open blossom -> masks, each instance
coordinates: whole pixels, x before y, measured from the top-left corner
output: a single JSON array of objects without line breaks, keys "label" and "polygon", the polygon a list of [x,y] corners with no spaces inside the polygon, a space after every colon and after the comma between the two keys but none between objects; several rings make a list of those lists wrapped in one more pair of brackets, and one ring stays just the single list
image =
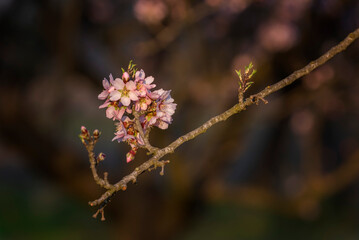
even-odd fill
[{"label": "open blossom", "polygon": [[138,99],[138,95],[136,89],[136,85],[133,81],[129,81],[126,83],[121,79],[117,77],[113,83],[115,90],[110,93],[110,100],[112,101],[116,101],[120,100],[121,103],[125,106],[129,106],[131,102],[131,100],[133,101],[137,101]]},{"label": "open blossom", "polygon": [[112,141],[116,140],[119,142],[124,141],[128,141],[132,148],[133,147],[137,144],[133,144],[136,143],[140,145],[144,145],[144,141],[143,140],[140,136],[137,130],[135,130],[134,126],[134,122],[128,117],[126,116],[121,119],[123,120],[115,124],[117,125],[116,129],[115,136],[112,140]]},{"label": "open blossom", "polygon": [[157,102],[156,117],[156,121],[154,125],[162,129],[167,129],[168,125],[172,123],[172,115],[174,114],[177,104],[174,103],[174,99],[170,96],[170,91],[165,91],[161,89],[156,93],[160,95],[158,99],[156,100]]},{"label": "open blossom", "polygon": [[145,74],[143,70],[141,68],[141,70],[136,72],[135,78],[136,88],[138,92],[140,97],[144,97],[150,94],[150,89],[156,87],[156,85],[151,83],[155,80],[154,79],[152,76],[145,78]]},{"label": "open blossom", "polygon": [[115,136],[112,140],[112,141],[117,140],[118,142],[125,141],[132,138],[134,139],[135,137],[132,135],[128,134],[123,122],[121,121],[117,123],[116,124],[116,129]]},{"label": "open blossom", "polygon": [[109,77],[110,81],[110,83],[105,77],[103,80],[103,84],[104,90],[98,95],[98,99],[103,100],[105,100],[112,91],[114,91],[115,88],[112,86],[111,85],[113,82],[113,77],[111,73]]},{"label": "open blossom", "polygon": [[148,106],[152,103],[152,99],[150,99],[147,95],[146,97],[140,98],[139,101],[136,102],[135,106],[135,110],[138,111],[143,111],[147,110]]},{"label": "open blossom", "polygon": [[106,117],[110,119],[117,120],[119,120],[120,121],[122,117],[125,112],[125,108],[123,107],[121,107],[109,106],[106,111]]},{"label": "open blossom", "polygon": [[[172,116],[175,112],[176,106],[173,99],[170,95],[170,91],[166,91],[162,89],[152,91],[157,86],[153,83],[154,79],[152,76],[146,77],[144,71],[135,69],[131,62],[127,71],[123,71],[121,78],[114,79],[111,74],[108,81],[106,78],[102,81],[104,90],[97,97],[105,102],[98,107],[106,109],[106,117],[115,121],[116,129],[115,135],[112,141],[125,142],[130,145],[131,149],[126,155],[126,161],[129,162],[135,158],[138,148],[145,146],[144,140],[141,136],[140,132],[137,126],[140,125],[144,134],[154,125],[162,129],[167,129],[172,120]],[[139,115],[138,124],[134,114],[134,110]]]}]

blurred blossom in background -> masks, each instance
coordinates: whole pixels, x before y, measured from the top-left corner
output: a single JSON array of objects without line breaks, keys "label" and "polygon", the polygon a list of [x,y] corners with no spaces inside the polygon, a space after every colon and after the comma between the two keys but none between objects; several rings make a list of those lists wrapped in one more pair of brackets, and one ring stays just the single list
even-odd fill
[{"label": "blurred blossom in background", "polygon": [[108,171],[111,183],[117,181],[147,159],[146,153],[139,151],[135,160],[127,164],[124,158],[129,146],[111,141],[116,126],[98,108],[100,101],[96,99],[102,88],[102,80],[111,73],[118,78],[131,59],[150,76],[155,76],[157,87],[172,90],[171,95],[178,104],[172,125],[166,130],[152,130],[151,141],[153,145],[162,147],[235,104],[237,99],[237,79],[234,71],[253,62],[258,72],[247,94],[253,94],[285,77],[321,55],[359,26],[359,2],[355,0],[342,1],[338,0],[204,0],[196,1],[174,0],[73,0],[69,1],[1,0],[0,8],[0,239],[299,239],[359,239],[359,94],[359,43],[355,42],[348,49],[296,83],[268,97],[269,104],[250,107],[245,111],[212,128],[204,134],[182,146],[170,157],[163,177],[156,172],[142,174],[137,185],[129,186],[127,191],[118,194],[105,210],[106,222],[91,218],[94,210],[86,204],[101,195],[102,191],[92,179],[86,152],[78,137],[82,124],[91,130],[97,128],[103,133],[95,150],[106,153],[107,159],[98,167],[101,172]]}]

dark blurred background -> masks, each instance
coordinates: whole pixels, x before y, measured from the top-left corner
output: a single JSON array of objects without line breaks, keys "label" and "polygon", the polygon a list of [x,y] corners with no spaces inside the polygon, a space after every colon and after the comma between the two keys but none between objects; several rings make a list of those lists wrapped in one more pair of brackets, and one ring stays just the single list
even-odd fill
[{"label": "dark blurred background", "polygon": [[78,137],[81,124],[92,130],[98,128],[103,134],[95,150],[105,152],[108,157],[99,167],[99,171],[109,171],[109,179],[114,183],[148,158],[142,151],[129,165],[125,163],[126,144],[111,142],[115,128],[113,122],[105,117],[105,111],[97,109],[101,102],[96,99],[102,88],[101,81],[111,73],[118,76],[132,58],[148,75],[154,76],[158,88],[172,89],[172,95],[178,105],[172,125],[165,131],[158,129],[151,132],[151,144],[162,147],[235,104],[237,97],[237,81],[234,69],[242,69],[252,61],[258,70],[248,94],[253,94],[285,77],[321,55],[359,26],[359,0],[114,0],[0,0],[0,239],[254,239],[359,239],[359,41],[326,64],[287,88],[268,97],[269,104],[250,107],[245,111],[212,128],[206,133],[183,145],[167,158],[172,161],[165,169],[165,176],[160,176],[157,171],[141,175],[137,185],[130,185],[127,191],[117,194],[105,210],[106,222],[91,217],[95,210],[86,203],[97,198],[104,192],[93,182],[86,151]]}]

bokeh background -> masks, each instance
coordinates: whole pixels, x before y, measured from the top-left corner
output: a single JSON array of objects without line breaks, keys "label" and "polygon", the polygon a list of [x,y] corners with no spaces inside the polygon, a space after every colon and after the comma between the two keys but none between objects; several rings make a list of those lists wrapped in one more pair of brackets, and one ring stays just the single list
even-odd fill
[{"label": "bokeh background", "polygon": [[118,76],[132,58],[148,75],[154,76],[158,87],[172,90],[172,95],[178,105],[173,123],[167,131],[153,130],[150,137],[153,145],[162,147],[235,104],[237,97],[237,81],[234,69],[242,69],[252,61],[258,70],[248,94],[253,94],[285,77],[318,57],[359,26],[359,2],[354,0],[104,0],[0,0],[0,239],[280,239],[359,239],[359,41],[326,64],[287,88],[268,97],[269,104],[250,107],[245,111],[210,129],[206,133],[183,145],[167,158],[171,160],[162,177],[157,172],[142,174],[137,185],[130,185],[127,191],[116,195],[105,210],[106,222],[91,217],[96,210],[89,207],[87,202],[100,196],[103,191],[93,181],[86,152],[78,137],[81,125],[103,131],[95,150],[105,152],[108,157],[99,167],[100,171],[109,171],[109,178],[112,183],[127,174],[147,158],[141,151],[133,162],[125,164],[127,145],[111,142],[115,126],[98,107],[102,103],[96,99],[102,88],[101,81],[111,73]]}]

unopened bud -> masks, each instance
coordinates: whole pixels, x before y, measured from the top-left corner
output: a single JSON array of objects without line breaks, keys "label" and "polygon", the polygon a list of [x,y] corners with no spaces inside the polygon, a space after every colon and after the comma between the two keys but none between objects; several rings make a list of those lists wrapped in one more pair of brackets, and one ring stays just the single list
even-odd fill
[{"label": "unopened bud", "polygon": [[81,131],[83,134],[88,132],[88,131],[85,126],[81,126]]},{"label": "unopened bud", "polygon": [[89,137],[89,133],[85,126],[81,126],[81,134],[84,139],[88,139]]},{"label": "unopened bud", "polygon": [[89,141],[90,140],[90,136],[88,130],[85,128],[87,127],[81,126],[81,134],[79,136],[83,144],[85,144],[85,140]]},{"label": "unopened bud", "polygon": [[132,148],[126,155],[126,159],[127,163],[132,162],[130,161],[134,160],[135,156],[137,152],[138,147],[137,149],[137,147],[132,147]]},{"label": "unopened bud", "polygon": [[98,139],[100,135],[100,133],[98,129],[96,129],[93,131],[93,135],[95,139]]},{"label": "unopened bud", "polygon": [[105,154],[101,152],[102,153],[99,153],[97,158],[97,162],[103,161],[105,159],[106,155]]},{"label": "unopened bud", "polygon": [[124,72],[122,76],[122,80],[125,82],[129,81],[129,79],[130,77],[128,72]]}]

